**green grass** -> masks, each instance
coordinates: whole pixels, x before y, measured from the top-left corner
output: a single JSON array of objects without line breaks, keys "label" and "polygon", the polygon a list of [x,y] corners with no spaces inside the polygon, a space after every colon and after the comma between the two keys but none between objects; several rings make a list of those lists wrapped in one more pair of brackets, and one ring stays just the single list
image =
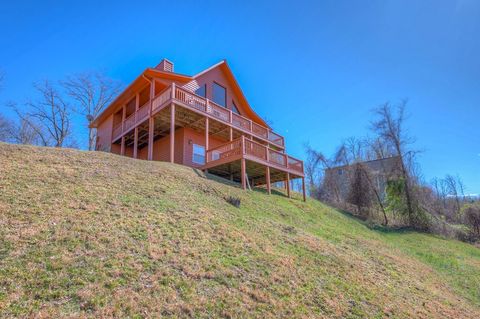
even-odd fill
[{"label": "green grass", "polygon": [[[261,191],[243,191],[231,183],[182,166],[165,163],[140,161],[108,154],[0,144],[0,317],[127,317],[134,318],[169,317],[236,317],[287,318],[336,317],[343,318],[425,317],[478,318],[480,313],[480,250],[474,246],[421,233],[372,228],[356,219],[313,200],[303,203],[298,196],[290,200],[279,194],[270,196]],[[241,198],[240,209],[228,204],[225,199],[230,196]]]}]

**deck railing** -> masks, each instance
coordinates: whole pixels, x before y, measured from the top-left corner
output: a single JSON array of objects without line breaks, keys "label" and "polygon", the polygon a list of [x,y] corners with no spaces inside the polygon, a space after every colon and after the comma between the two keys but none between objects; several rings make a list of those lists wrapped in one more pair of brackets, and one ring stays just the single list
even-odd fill
[{"label": "deck railing", "polygon": [[206,153],[206,163],[211,162],[222,159],[235,156],[238,156],[242,154],[242,142],[241,138],[238,138],[238,139],[209,150]]},{"label": "deck railing", "polygon": [[233,160],[237,159],[243,155],[246,155],[252,157],[260,162],[282,169],[286,169],[294,172],[295,173],[303,174],[303,162],[284,153],[272,149],[267,146],[261,144],[246,138],[243,136],[239,138],[215,148],[206,151],[206,164],[218,161],[224,161],[229,158]]},{"label": "deck railing", "polygon": [[155,96],[152,102],[152,112],[156,111],[159,108],[166,102],[171,98],[171,87],[169,86]]},{"label": "deck railing", "polygon": [[[154,97],[151,104],[151,110],[153,114],[155,112],[170,99],[178,100],[188,107],[206,114],[218,120],[229,124],[243,131],[248,134],[267,141],[279,147],[284,147],[284,138],[265,127],[258,124],[249,119],[235,113],[207,99],[182,88],[173,86],[173,85],[166,88]],[[150,101],[143,105],[135,112],[128,117],[121,123],[116,125],[113,129],[112,136],[114,140],[118,139],[121,135],[147,119],[150,113]]]},{"label": "deck railing", "polygon": [[176,86],[175,90],[175,94],[173,98],[180,101],[184,104],[202,112],[206,113],[215,118],[221,121],[231,124],[231,125],[249,133],[254,136],[264,139],[280,147],[284,147],[284,138],[281,136],[258,124],[219,105],[207,99],[182,88]]}]

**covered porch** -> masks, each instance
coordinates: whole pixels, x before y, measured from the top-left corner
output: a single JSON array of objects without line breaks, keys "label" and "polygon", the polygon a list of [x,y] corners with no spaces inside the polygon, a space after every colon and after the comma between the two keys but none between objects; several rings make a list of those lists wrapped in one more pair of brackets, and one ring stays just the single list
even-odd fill
[{"label": "covered porch", "polygon": [[286,186],[287,196],[290,197],[290,181],[296,179],[301,179],[302,183],[302,187],[303,199],[306,200],[305,180],[303,170],[303,162],[288,155],[251,140],[242,135],[241,137],[217,147],[207,150],[205,159],[207,163],[201,168],[213,174],[241,183],[243,189],[261,185],[265,185],[268,193],[271,194],[271,184],[278,182],[284,182]]}]

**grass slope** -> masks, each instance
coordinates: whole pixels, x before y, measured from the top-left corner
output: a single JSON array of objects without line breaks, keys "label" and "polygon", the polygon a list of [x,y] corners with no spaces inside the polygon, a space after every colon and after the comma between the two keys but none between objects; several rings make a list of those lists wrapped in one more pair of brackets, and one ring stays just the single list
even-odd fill
[{"label": "grass slope", "polygon": [[[480,250],[467,244],[412,232],[395,232],[369,229],[365,224],[313,200],[306,202],[277,195],[268,196],[258,191],[246,192],[189,168],[166,163],[141,161],[107,154],[0,144],[0,317],[159,317],[260,317],[264,318],[293,317],[399,318],[416,317],[478,318],[480,314]],[[226,196],[241,197],[241,208],[236,208],[225,201]]]}]

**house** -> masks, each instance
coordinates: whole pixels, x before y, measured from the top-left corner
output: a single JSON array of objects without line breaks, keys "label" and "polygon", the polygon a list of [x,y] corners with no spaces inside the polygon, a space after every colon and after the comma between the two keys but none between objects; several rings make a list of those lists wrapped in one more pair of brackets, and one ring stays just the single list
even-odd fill
[{"label": "house", "polygon": [[146,68],[90,125],[97,129],[96,149],[144,160],[168,161],[200,169],[229,179],[241,183],[242,188],[265,185],[268,193],[271,194],[271,184],[277,182],[285,182],[288,196],[290,196],[290,181],[294,179],[302,179],[303,195],[305,201],[305,186],[303,162],[286,154],[284,138],[272,130],[269,126],[250,106],[232,72],[225,60],[193,76],[176,73],[172,62],[165,59],[154,68]]},{"label": "house", "polygon": [[401,160],[400,156],[392,156],[386,158],[357,162],[351,164],[327,168],[325,171],[324,180],[337,190],[340,201],[347,201],[351,186],[351,182],[356,168],[361,167],[368,175],[371,182],[382,199],[385,197],[386,193],[387,182],[401,176]]}]

